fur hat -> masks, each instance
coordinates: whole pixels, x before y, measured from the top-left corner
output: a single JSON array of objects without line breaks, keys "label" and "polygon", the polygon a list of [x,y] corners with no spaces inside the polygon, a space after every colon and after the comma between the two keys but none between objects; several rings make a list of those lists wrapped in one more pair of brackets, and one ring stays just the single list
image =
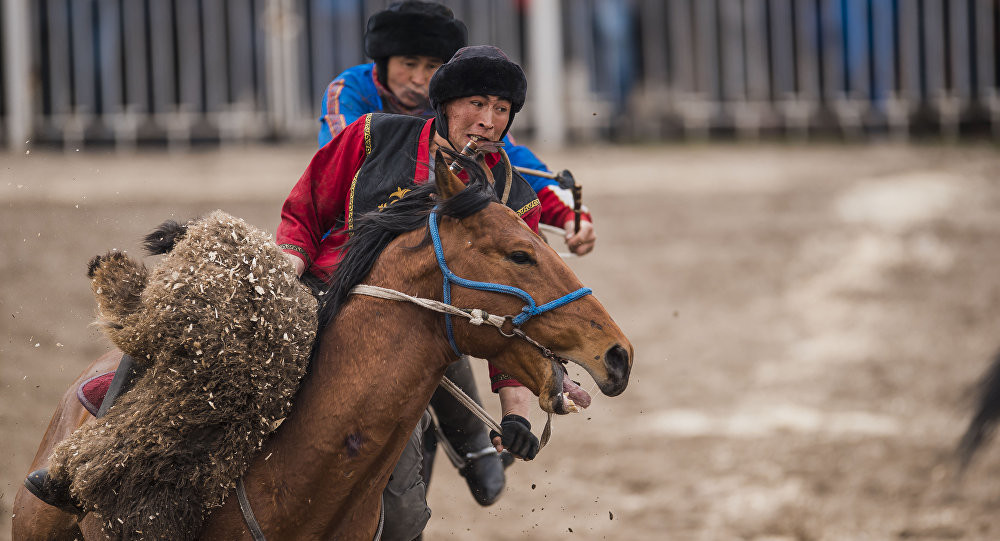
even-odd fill
[{"label": "fur hat", "polygon": [[467,28],[463,22],[455,18],[452,11],[447,7],[438,3],[408,0],[401,2],[395,2],[387,8],[372,15],[368,20],[364,40],[365,54],[371,58],[379,60],[398,55],[418,55],[434,57],[444,60],[451,58],[458,49],[465,46],[467,42]]},{"label": "fur hat", "polygon": [[516,113],[521,110],[525,100],[527,85],[525,76],[520,66],[514,62],[499,48],[487,45],[465,47],[457,51],[451,59],[436,71],[429,84],[429,100],[437,113],[436,128],[439,134],[447,139],[447,120],[444,114],[444,105],[451,100],[467,96],[484,95],[492,95],[511,101],[511,109],[508,123],[500,138],[507,134]]}]

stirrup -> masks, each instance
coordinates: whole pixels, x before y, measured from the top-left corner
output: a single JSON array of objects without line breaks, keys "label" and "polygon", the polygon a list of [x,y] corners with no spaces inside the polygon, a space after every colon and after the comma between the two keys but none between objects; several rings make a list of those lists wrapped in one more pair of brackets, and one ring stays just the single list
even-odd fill
[{"label": "stirrup", "polygon": [[466,453],[464,457],[466,463],[473,461],[479,458],[493,454],[497,454],[496,448],[491,445],[478,451]]}]

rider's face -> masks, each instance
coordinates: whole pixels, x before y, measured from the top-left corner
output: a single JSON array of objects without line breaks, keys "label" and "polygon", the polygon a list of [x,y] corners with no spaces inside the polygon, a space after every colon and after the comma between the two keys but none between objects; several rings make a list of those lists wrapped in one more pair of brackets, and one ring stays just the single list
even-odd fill
[{"label": "rider's face", "polygon": [[506,127],[510,117],[511,101],[495,96],[469,96],[455,99],[447,103],[445,112],[447,116],[449,137],[451,143],[460,149],[476,136],[494,141],[499,140],[500,135]]},{"label": "rider's face", "polygon": [[422,56],[390,56],[388,60],[386,80],[390,91],[407,107],[428,106],[428,90],[431,77],[442,64],[442,60],[436,57]]}]

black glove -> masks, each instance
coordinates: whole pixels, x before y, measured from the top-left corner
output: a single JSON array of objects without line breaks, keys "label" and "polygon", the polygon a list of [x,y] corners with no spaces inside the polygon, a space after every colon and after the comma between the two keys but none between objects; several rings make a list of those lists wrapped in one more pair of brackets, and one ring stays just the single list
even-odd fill
[{"label": "black glove", "polygon": [[531,426],[528,420],[516,414],[509,414],[504,416],[500,424],[502,435],[493,430],[490,431],[490,439],[501,436],[501,442],[504,448],[514,455],[527,460],[533,460],[539,449],[539,440],[530,431]]}]

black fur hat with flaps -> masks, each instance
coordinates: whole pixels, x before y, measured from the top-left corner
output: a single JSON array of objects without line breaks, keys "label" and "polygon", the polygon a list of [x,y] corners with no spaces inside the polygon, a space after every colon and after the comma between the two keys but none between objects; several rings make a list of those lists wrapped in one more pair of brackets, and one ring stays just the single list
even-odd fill
[{"label": "black fur hat with flaps", "polygon": [[454,56],[436,71],[429,84],[429,100],[437,113],[436,128],[439,134],[447,138],[447,122],[444,112],[444,105],[453,99],[475,95],[496,96],[509,100],[511,104],[510,119],[500,138],[507,134],[516,112],[520,111],[525,101],[527,82],[521,67],[510,59],[500,48],[487,45],[465,47],[456,52]]},{"label": "black fur hat with flaps", "polygon": [[417,55],[435,57],[446,60],[467,43],[467,28],[463,22],[455,18],[452,11],[446,6],[436,3],[409,0],[394,3],[384,10],[376,13],[369,18],[364,38],[365,54],[371,58],[378,60],[385,60],[390,56],[405,55]]}]

